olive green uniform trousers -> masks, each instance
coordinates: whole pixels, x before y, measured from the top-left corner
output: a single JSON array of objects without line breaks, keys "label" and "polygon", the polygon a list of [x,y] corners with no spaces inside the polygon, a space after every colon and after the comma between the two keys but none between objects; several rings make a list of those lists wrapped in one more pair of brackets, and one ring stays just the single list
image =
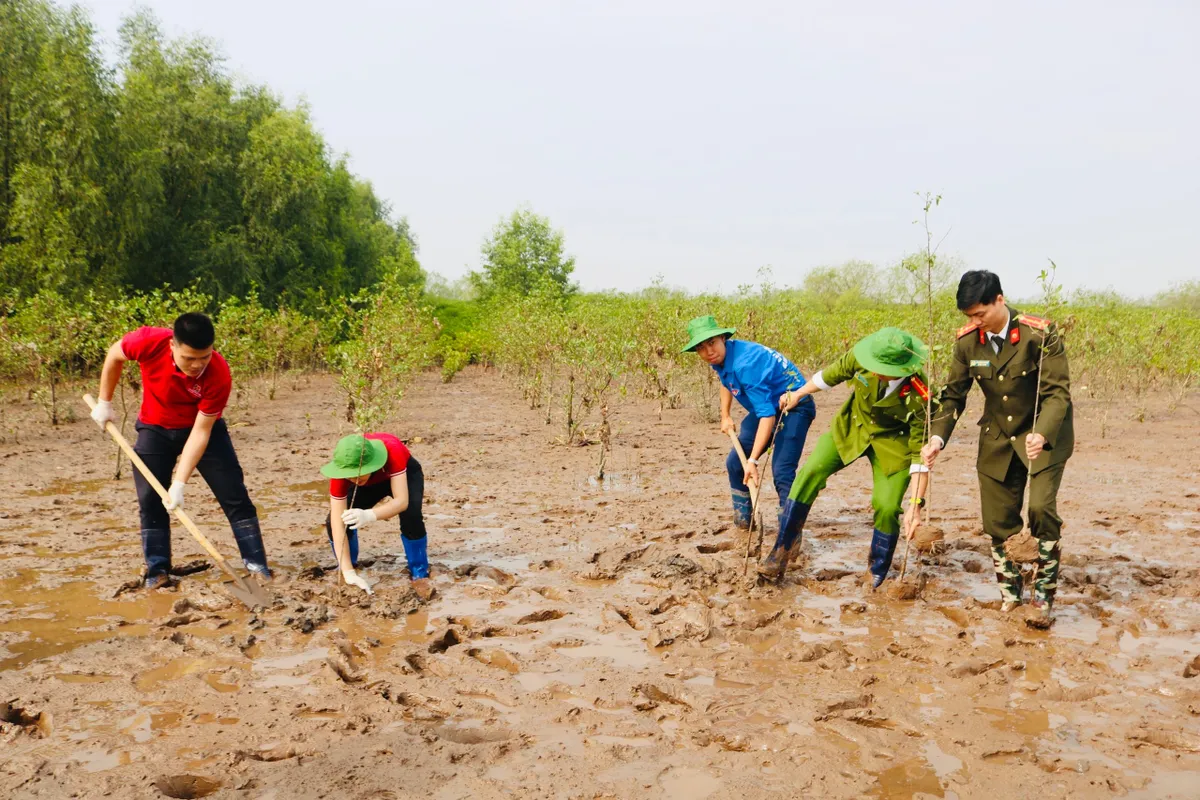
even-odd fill
[{"label": "olive green uniform trousers", "polygon": [[1057,497],[1066,462],[1060,462],[1035,473],[1030,480],[1028,470],[1019,458],[1013,457],[1003,480],[997,480],[979,471],[978,477],[980,487],[981,509],[985,532],[994,538],[1004,540],[1021,532],[1023,525],[1021,513],[1027,481],[1029,496],[1028,514],[1031,533],[1037,540],[1057,540],[1061,538],[1062,519],[1057,512]]},{"label": "olive green uniform trousers", "polygon": [[[881,532],[893,537],[899,533],[903,501],[911,476],[907,467],[891,474],[884,473],[872,447],[868,447],[864,454],[872,465],[873,482],[872,505],[874,512],[874,527]],[[789,498],[810,506],[826,485],[829,477],[848,466],[839,455],[832,432],[826,432],[818,440],[812,452],[802,466],[793,484]]]}]

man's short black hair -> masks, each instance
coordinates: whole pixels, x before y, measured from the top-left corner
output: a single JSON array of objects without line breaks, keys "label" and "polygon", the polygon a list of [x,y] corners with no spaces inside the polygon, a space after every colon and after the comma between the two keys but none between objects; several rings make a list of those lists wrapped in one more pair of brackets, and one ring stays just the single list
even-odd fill
[{"label": "man's short black hair", "polygon": [[995,302],[996,298],[1003,293],[999,277],[995,273],[985,270],[971,270],[962,275],[958,286],[956,299],[958,310],[964,311],[977,304],[989,305]]},{"label": "man's short black hair", "polygon": [[212,321],[207,315],[196,312],[190,312],[180,315],[175,321],[173,327],[173,335],[177,343],[185,345],[197,350],[204,350],[213,346],[215,338],[215,331]]}]

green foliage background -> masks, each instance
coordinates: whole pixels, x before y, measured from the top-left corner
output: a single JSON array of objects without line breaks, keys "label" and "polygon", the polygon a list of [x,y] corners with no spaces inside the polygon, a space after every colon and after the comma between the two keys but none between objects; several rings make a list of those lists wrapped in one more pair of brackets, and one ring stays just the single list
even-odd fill
[{"label": "green foliage background", "polygon": [[214,45],[202,39],[167,40],[152,15],[143,10],[126,19],[120,30],[120,57],[114,69],[104,63],[89,16],[78,7],[62,8],[44,0],[6,0],[0,4],[0,286],[24,298],[48,289],[76,299],[91,291],[112,296],[153,287],[194,288],[209,298],[211,312],[230,297],[244,297],[253,289],[263,303],[314,312],[330,297],[347,296],[383,281],[418,286],[423,282],[413,237],[366,182],[350,174],[344,158],[334,156],[311,123],[306,107],[286,108],[266,87],[236,85]]},{"label": "green foliage background", "polygon": [[[731,296],[696,296],[655,285],[635,293],[580,293],[571,278],[576,263],[551,221],[524,207],[501,218],[482,244],[479,271],[454,282],[422,273],[410,228],[324,142],[303,105],[288,109],[266,87],[236,84],[214,44],[203,39],[167,39],[150,13],[139,11],[123,22],[116,65],[104,63],[87,13],[43,0],[0,0],[0,378],[22,382],[57,423],[63,383],[95,374],[110,343],[139,324],[168,325],[181,311],[206,310],[218,321],[218,344],[238,377],[262,375],[272,399],[284,375],[299,370],[334,369],[345,394],[348,417],[363,429],[383,424],[415,372],[438,363],[446,381],[471,362],[498,368],[570,443],[588,439],[587,420],[598,411],[607,432],[610,401],[629,395],[651,398],[663,408],[693,407],[704,416],[715,414],[717,387],[711,369],[679,350],[688,318],[707,313],[791,357],[810,375],[861,337],[887,324],[910,328],[944,355],[963,319],[955,309],[952,290],[965,264],[925,249],[884,268],[859,260],[815,268],[794,288],[777,288],[768,269]],[[1156,392],[1179,401],[1200,374],[1200,283],[1190,280],[1138,305],[1109,292],[1076,293],[1048,309],[1065,333],[1077,396],[1097,398],[1105,415],[1122,407],[1141,417]],[[926,219],[941,196],[924,195]]]}]

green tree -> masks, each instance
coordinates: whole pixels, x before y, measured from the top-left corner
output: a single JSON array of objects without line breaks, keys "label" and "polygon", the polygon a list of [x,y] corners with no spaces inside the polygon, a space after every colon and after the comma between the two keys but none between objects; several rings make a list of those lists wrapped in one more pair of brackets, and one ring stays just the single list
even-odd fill
[{"label": "green tree", "polygon": [[1172,284],[1171,288],[1156,295],[1154,299],[1156,304],[1169,308],[1200,314],[1200,280],[1191,280]]},{"label": "green tree", "polygon": [[241,188],[246,248],[250,258],[245,277],[261,286],[265,297],[278,297],[286,285],[303,290],[317,285],[316,273],[323,262],[326,267],[336,266],[337,257],[323,251],[324,180],[330,168],[325,159],[325,144],[309,123],[306,108],[279,110],[263,119],[250,131],[248,147],[242,154],[238,170]]},{"label": "green tree", "polygon": [[0,281],[30,293],[39,289],[75,290],[90,284],[93,271],[103,269],[107,237],[106,179],[107,145],[111,140],[110,78],[101,63],[92,25],[81,9],[63,10],[40,0],[7,0],[0,4]]},{"label": "green tree", "polygon": [[527,295],[545,284],[561,296],[570,296],[578,287],[569,280],[575,266],[575,258],[563,255],[563,233],[553,229],[548,218],[540,216],[528,209],[516,211],[498,223],[482,248],[482,271],[471,273],[471,281],[482,301],[500,295],[518,294]]},{"label": "green tree", "polygon": [[238,85],[215,44],[201,38],[168,39],[153,15],[143,10],[123,20],[116,71],[106,67],[87,14],[78,7],[64,9],[47,0],[0,0],[0,280],[20,301],[48,288],[74,301],[91,289],[123,294],[164,286],[176,292],[191,287],[211,298],[210,312],[230,297],[245,297],[255,285],[265,306],[273,308],[282,300],[313,314],[330,301],[382,283],[420,287],[423,281],[415,240],[403,217],[397,220],[369,184],[350,173],[344,156],[334,160],[303,106],[288,109],[264,87]]},{"label": "green tree", "polygon": [[961,260],[953,256],[943,256],[935,252],[930,256],[932,265],[924,252],[908,254],[898,263],[892,266],[886,273],[884,298],[889,302],[911,305],[926,304],[930,291],[935,298],[956,288],[959,277],[967,268]]},{"label": "green tree", "polygon": [[355,297],[354,305],[361,306],[352,320],[352,337],[336,349],[332,357],[338,373],[338,381],[347,399],[347,417],[362,433],[378,430],[394,415],[413,374],[431,363],[438,324],[414,287],[385,286],[376,295]]},{"label": "green tree", "polygon": [[815,268],[806,274],[802,286],[802,292],[806,303],[828,310],[866,304],[878,299],[881,293],[879,272],[873,263],[860,260],[851,260],[839,265]]},{"label": "green tree", "polygon": [[120,220],[121,283],[132,288],[146,288],[165,282],[176,289],[196,282],[218,300],[248,290],[252,255],[246,244],[242,191],[238,170],[242,154],[249,146],[250,133],[261,119],[275,112],[280,104],[260,89],[238,95],[213,44],[200,39],[166,40],[155,18],[145,10],[125,20],[120,30],[122,86],[118,98],[118,168],[112,191],[114,209]]}]

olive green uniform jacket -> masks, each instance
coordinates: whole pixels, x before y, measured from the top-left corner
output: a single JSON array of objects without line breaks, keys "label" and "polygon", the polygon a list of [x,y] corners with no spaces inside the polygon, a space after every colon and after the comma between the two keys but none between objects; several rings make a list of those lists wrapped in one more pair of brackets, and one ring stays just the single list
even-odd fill
[{"label": "olive green uniform jacket", "polygon": [[831,432],[839,456],[845,464],[850,464],[871,447],[883,473],[890,475],[903,470],[907,473],[912,465],[922,463],[920,453],[924,441],[926,418],[927,378],[919,372],[905,380],[896,391],[886,398],[881,397],[888,385],[860,366],[852,350],[821,371],[822,380],[830,387],[850,380],[854,391],[831,422]]},{"label": "olive green uniform jacket", "polygon": [[[1073,453],[1074,437],[1068,363],[1062,339],[1054,323],[1009,308],[1010,321],[998,354],[978,324],[959,329],[947,382],[940,396],[940,408],[935,412],[931,433],[948,443],[972,385],[977,383],[984,395],[984,409],[978,423],[980,427],[977,469],[983,475],[1003,482],[1014,456],[1033,474],[1063,463]],[[1045,452],[1030,464],[1025,451],[1025,438],[1035,431],[1046,438]],[[1038,418],[1034,424],[1035,402]]]}]

